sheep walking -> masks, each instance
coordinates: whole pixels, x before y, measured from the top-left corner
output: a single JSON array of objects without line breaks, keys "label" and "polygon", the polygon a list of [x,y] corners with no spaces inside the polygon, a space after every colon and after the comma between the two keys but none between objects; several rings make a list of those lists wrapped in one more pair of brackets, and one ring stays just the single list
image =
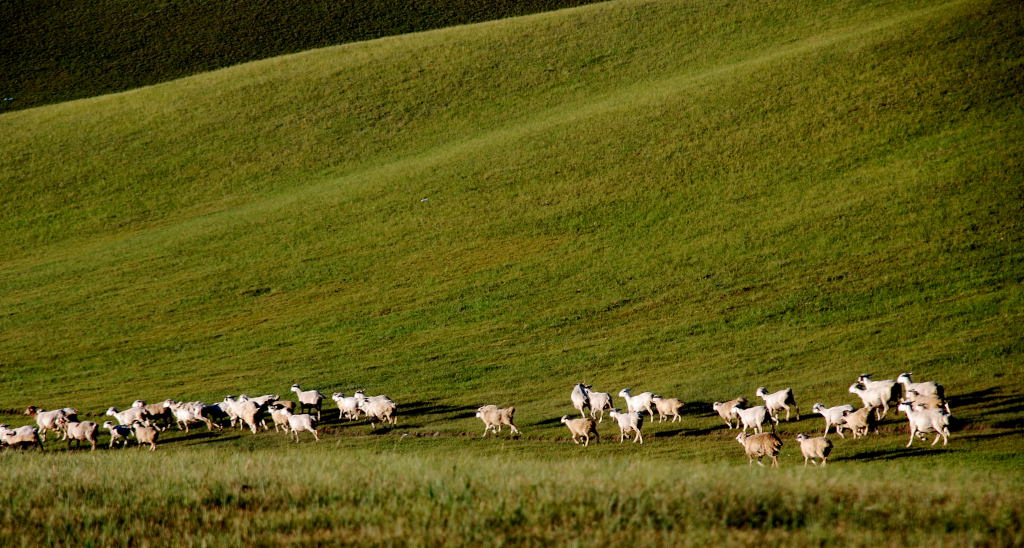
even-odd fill
[{"label": "sheep walking", "polygon": [[918,399],[930,402],[937,402],[949,413],[949,408],[945,397],[944,386],[932,381],[914,383],[911,377],[911,373],[904,372],[897,377],[896,381],[902,385],[904,389],[906,399],[911,399],[911,393]]},{"label": "sheep walking", "polygon": [[161,423],[165,427],[170,427],[175,423],[175,419],[173,413],[166,403],[172,401],[168,399],[163,401],[149,404],[142,400],[137,400],[133,402],[132,407],[140,407],[145,409],[149,414],[150,423],[155,427],[160,428]]},{"label": "sheep walking", "polygon": [[745,434],[748,428],[752,428],[755,434],[763,433],[763,423],[766,416],[772,421],[773,429],[778,422],[776,418],[768,413],[766,406],[756,406],[746,409],[733,408],[733,413],[739,418],[742,425],[742,433]]},{"label": "sheep walking", "polygon": [[108,420],[102,424],[102,428],[108,430],[111,436],[109,447],[111,449],[115,446],[116,442],[120,442],[122,447],[123,448],[127,447],[129,435],[133,435],[133,429],[127,425],[116,425],[112,422]]},{"label": "sheep walking", "polygon": [[591,418],[596,418],[600,424],[603,420],[604,412],[614,409],[613,400],[610,393],[591,391],[588,386],[587,394],[590,410]]},{"label": "sheep walking", "polygon": [[479,408],[474,416],[481,419],[485,427],[482,437],[486,437],[488,431],[493,430],[496,435],[499,433],[502,425],[508,425],[513,435],[520,435],[521,433],[517,427],[513,423],[515,407],[501,408],[495,405],[484,405]]},{"label": "sheep walking", "polygon": [[319,422],[321,418],[321,408],[324,397],[318,390],[309,390],[303,391],[298,384],[293,384],[289,390],[296,393],[299,401],[300,411],[305,412],[307,409],[316,411],[316,418]]},{"label": "sheep walking", "polygon": [[37,430],[40,441],[45,442],[46,436],[46,432],[50,431],[59,432],[58,420],[62,417],[67,417],[69,414],[66,409],[60,409],[48,411],[34,406],[28,406],[23,414],[30,416],[34,416],[37,424]]},{"label": "sheep walking", "polygon": [[942,409],[949,413],[950,411],[948,402],[940,397],[933,395],[925,395],[911,389],[907,391],[907,396],[906,400],[911,403],[916,410],[937,409]]},{"label": "sheep walking", "polygon": [[873,381],[870,374],[861,374],[858,378],[858,382],[851,386],[849,392],[859,395],[864,405],[876,408],[876,418],[880,421],[884,419],[888,412],[890,404],[897,404],[900,400],[901,386],[894,380]]},{"label": "sheep walking", "polygon": [[726,402],[714,402],[712,407],[720,416],[730,429],[734,428],[733,421],[735,419],[737,429],[740,424],[738,415],[734,411],[735,409],[742,408],[747,404],[747,400],[743,396]]},{"label": "sheep walking", "polygon": [[375,428],[376,423],[389,424],[393,425],[397,424],[397,417],[395,416],[396,404],[392,399],[385,395],[381,395],[368,397],[360,390],[353,395],[359,400],[359,408],[369,419],[371,424],[371,428]]},{"label": "sheep walking", "polygon": [[800,432],[795,439],[800,445],[802,453],[804,457],[804,464],[806,467],[809,459],[812,464],[819,465],[814,459],[821,459],[821,466],[825,466],[828,458],[833,448],[833,443],[825,437],[817,437],[811,438]]},{"label": "sheep walking", "polygon": [[597,421],[592,418],[575,418],[571,419],[564,415],[560,422],[564,423],[569,429],[572,435],[572,440],[575,444],[579,445],[582,438],[584,446],[588,446],[591,435],[595,438],[595,443],[599,443],[600,437],[597,428]]},{"label": "sheep walking", "polygon": [[764,466],[760,459],[766,456],[771,458],[772,462],[772,467],[778,467],[778,462],[777,458],[782,446],[782,440],[774,433],[760,433],[747,436],[745,433],[741,433],[735,438],[744,448],[749,460],[748,465],[753,464],[755,457],[759,466]]},{"label": "sheep walking", "polygon": [[671,416],[671,423],[681,419],[681,410],[685,405],[685,403],[676,398],[664,398],[659,395],[654,395],[652,400],[659,416],[659,422],[663,422]]},{"label": "sheep walking", "polygon": [[151,418],[148,412],[145,408],[139,407],[133,407],[120,411],[115,407],[111,407],[106,411],[105,415],[114,417],[118,422],[118,423],[123,425],[128,424],[132,424],[137,421],[147,421]]},{"label": "sheep walking", "polygon": [[948,444],[950,414],[943,409],[915,410],[910,402],[904,402],[899,404],[897,408],[899,412],[904,412],[907,416],[910,428],[910,437],[906,447],[910,447],[916,434],[923,436],[931,432],[937,433],[931,445],[935,445],[941,437],[944,446]]},{"label": "sheep walking", "polygon": [[825,421],[825,429],[824,434],[826,437],[831,426],[838,429],[838,425],[842,420],[845,415],[854,411],[854,407],[848,404],[840,405],[829,408],[825,407],[822,403],[815,403],[812,408],[812,412],[822,415]]},{"label": "sheep walking", "polygon": [[645,410],[652,419],[655,416],[652,408],[652,401],[654,394],[650,392],[644,392],[635,396],[631,394],[631,388],[626,388],[620,391],[619,396],[625,400],[628,413],[629,412],[643,413]]},{"label": "sheep walking", "polygon": [[343,393],[334,393],[331,400],[335,401],[339,411],[339,420],[346,418],[350,420],[357,420],[360,414],[359,403],[359,399],[353,396],[346,397]]},{"label": "sheep walking", "polygon": [[31,446],[37,447],[41,451],[45,450],[44,449],[38,427],[33,426],[23,426],[13,429],[9,428],[7,424],[0,424],[0,445],[6,445],[15,448]]},{"label": "sheep walking", "polygon": [[778,422],[778,414],[784,409],[786,412],[786,420],[788,423],[790,416],[790,405],[796,410],[796,420],[800,420],[799,408],[795,400],[792,388],[788,388],[772,393],[768,393],[767,389],[763,386],[756,389],[756,395],[764,400],[765,406],[773,417],[776,423]]},{"label": "sheep walking", "polygon": [[845,439],[843,432],[845,430],[851,430],[855,439],[867,435],[871,429],[877,431],[877,415],[873,411],[877,412],[877,409],[870,407],[864,407],[851,413],[845,414],[836,426],[836,431],[841,437]]},{"label": "sheep walking", "polygon": [[75,447],[78,448],[83,440],[90,443],[92,452],[96,449],[98,429],[99,427],[97,423],[91,421],[73,422],[62,416],[58,421],[59,428],[64,432],[68,445],[69,451],[73,440],[75,443]]},{"label": "sheep walking", "polygon": [[573,405],[580,413],[582,417],[586,417],[585,409],[589,407],[589,399],[587,393],[590,387],[582,383],[578,383],[574,385],[570,395],[570,399]]},{"label": "sheep walking", "polygon": [[156,428],[144,421],[136,421],[131,424],[133,429],[134,435],[141,449],[143,444],[150,444],[150,451],[155,451],[157,446],[156,443],[158,438],[159,432]]},{"label": "sheep walking", "polygon": [[643,439],[641,431],[643,424],[643,415],[635,412],[621,413],[616,410],[612,410],[608,415],[617,421],[620,431],[620,445],[630,435],[628,434],[635,432],[634,443],[638,442],[643,445]]}]

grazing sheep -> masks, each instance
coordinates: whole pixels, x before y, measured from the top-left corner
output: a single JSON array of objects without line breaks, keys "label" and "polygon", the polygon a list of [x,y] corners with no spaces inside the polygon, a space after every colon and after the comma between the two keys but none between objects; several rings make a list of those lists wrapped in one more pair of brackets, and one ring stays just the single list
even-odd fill
[{"label": "grazing sheep", "polygon": [[34,426],[23,426],[13,429],[9,428],[7,424],[0,424],[0,445],[5,445],[16,448],[20,447],[33,446],[37,447],[40,451],[44,450],[38,428]]},{"label": "grazing sheep", "polygon": [[635,396],[631,395],[631,388],[626,388],[620,391],[619,396],[625,400],[628,412],[632,412],[641,413],[645,410],[653,419],[654,413],[652,407],[652,403],[653,393],[649,392],[644,392]]},{"label": "grazing sheep", "polygon": [[910,447],[915,435],[921,435],[923,439],[925,434],[931,432],[937,433],[931,445],[935,445],[941,436],[944,446],[948,444],[950,414],[943,409],[915,410],[910,402],[902,402],[897,406],[898,411],[906,414],[909,422],[910,430],[910,438],[906,447]]},{"label": "grazing sheep", "polygon": [[753,464],[755,456],[759,465],[764,466],[761,461],[762,457],[767,456],[771,458],[773,467],[778,467],[777,455],[779,454],[782,444],[781,439],[774,433],[761,433],[750,435],[741,432],[736,439],[744,448],[749,460],[748,465]]},{"label": "grazing sheep", "polygon": [[576,418],[570,419],[566,416],[562,416],[561,420],[569,429],[572,435],[572,439],[574,443],[579,444],[579,437],[584,440],[584,446],[588,446],[592,434],[596,443],[599,443],[599,434],[597,430],[597,421],[592,418]]},{"label": "grazing sheep", "polygon": [[767,415],[772,422],[773,428],[778,422],[776,418],[768,413],[766,406],[756,406],[746,409],[733,408],[733,411],[738,417],[743,426],[743,433],[746,433],[747,428],[752,428],[758,435],[764,431],[762,425]]},{"label": "grazing sheep", "polygon": [[762,398],[768,411],[774,418],[776,423],[779,421],[777,416],[783,408],[786,412],[786,421],[789,422],[789,406],[793,406],[796,412],[796,420],[800,420],[799,408],[796,403],[792,388],[788,388],[769,394],[765,387],[759,387],[756,391],[756,395]]},{"label": "grazing sheep", "polygon": [[112,416],[121,424],[132,424],[137,421],[143,421],[147,420],[151,417],[145,408],[137,407],[128,408],[123,411],[118,411],[116,407],[111,407],[106,411],[105,415]]},{"label": "grazing sheep", "polygon": [[802,454],[805,458],[805,467],[809,459],[813,465],[819,465],[814,459],[821,459],[821,466],[825,466],[828,458],[833,448],[833,443],[825,437],[817,437],[811,438],[802,433],[796,435],[796,440],[800,445]]},{"label": "grazing sheep", "polygon": [[672,417],[671,423],[681,419],[680,411],[686,404],[676,398],[664,398],[659,395],[653,395],[652,400],[659,415],[659,422],[664,422],[667,418]]},{"label": "grazing sheep", "polygon": [[[862,400],[865,406],[871,406],[876,408],[876,414],[879,421],[883,420],[888,412],[890,403],[894,404],[899,403],[901,394],[901,386],[894,380],[873,381],[870,374],[861,374],[858,378],[858,382],[851,386],[849,391],[858,395]],[[859,385],[858,390],[854,388]]]},{"label": "grazing sheep", "polygon": [[854,407],[848,404],[840,405],[829,408],[827,408],[821,403],[815,403],[812,407],[812,412],[820,414],[824,417],[826,427],[824,433],[826,437],[830,427],[835,426],[838,430],[838,425],[845,415],[854,411]]},{"label": "grazing sheep", "polygon": [[597,392],[593,391],[588,388],[587,393],[590,408],[591,418],[597,418],[599,423],[603,421],[604,411],[614,409],[611,393]]},{"label": "grazing sheep", "polygon": [[59,432],[58,419],[68,415],[67,408],[47,411],[43,409],[32,406],[28,406],[23,414],[30,416],[34,415],[37,425],[37,431],[41,442],[45,442],[46,437],[45,435],[47,431]]},{"label": "grazing sheep", "polygon": [[[902,385],[908,400],[911,392],[915,393],[921,398],[933,398],[944,403],[946,399],[943,386],[933,381],[921,382],[912,382],[911,373],[904,372],[897,377],[896,381]],[[947,404],[946,411],[949,411]]]},{"label": "grazing sheep", "polygon": [[493,430],[496,435],[499,433],[502,425],[509,425],[512,434],[521,435],[521,433],[513,423],[515,407],[501,408],[495,405],[484,405],[479,408],[474,416],[481,419],[485,425],[485,429],[482,437],[486,437],[488,431]]},{"label": "grazing sheep", "polygon": [[735,411],[736,408],[741,408],[747,404],[747,401],[743,396],[726,402],[714,402],[712,407],[714,411],[718,412],[720,416],[730,429],[734,428],[732,421],[736,419],[736,427],[738,428],[740,424],[739,418]]},{"label": "grazing sheep", "polygon": [[907,401],[913,404],[914,408],[918,410],[933,409],[944,409],[947,413],[951,412],[947,401],[937,396],[931,395],[925,395],[921,394],[915,390],[912,389],[907,391]]},{"label": "grazing sheep", "polygon": [[115,425],[109,420],[103,423],[102,428],[109,430],[111,438],[109,446],[112,449],[117,441],[122,442],[122,448],[127,447],[128,440],[128,436],[133,434],[133,429],[127,425]]},{"label": "grazing sheep", "polygon": [[871,407],[864,407],[851,413],[844,415],[839,423],[836,424],[836,432],[844,439],[843,429],[851,430],[855,439],[867,435],[869,431],[873,429],[877,432],[877,414],[871,412],[878,410]]},{"label": "grazing sheep", "polygon": [[589,407],[589,400],[587,393],[590,387],[582,383],[578,383],[573,386],[570,396],[571,401],[574,407],[580,412],[582,417],[587,417],[584,409]]},{"label": "grazing sheep", "polygon": [[360,412],[359,405],[360,400],[353,396],[347,397],[342,393],[333,393],[332,398],[336,403],[339,410],[339,420],[343,418],[347,418],[350,420],[358,420]]},{"label": "grazing sheep", "polygon": [[304,411],[308,408],[311,410],[316,410],[316,417],[319,422],[321,416],[321,408],[324,397],[318,390],[309,390],[303,391],[298,384],[293,384],[289,390],[296,393],[299,401],[300,411]]},{"label": "grazing sheep", "polygon": [[141,421],[137,420],[131,424],[136,439],[140,448],[144,444],[150,444],[150,451],[156,451],[156,442],[158,438],[159,431],[146,421]]},{"label": "grazing sheep", "polygon": [[375,428],[375,421],[380,422],[385,424],[389,423],[393,425],[397,424],[397,418],[394,414],[396,409],[396,405],[394,401],[386,395],[381,395],[370,397],[365,396],[364,391],[358,391],[354,395],[359,401],[359,408],[370,420],[372,428]]},{"label": "grazing sheep", "polygon": [[62,430],[68,443],[68,450],[70,450],[72,441],[75,441],[75,446],[77,449],[82,441],[86,441],[90,443],[93,452],[96,448],[98,429],[98,424],[92,421],[76,422],[70,421],[67,417],[63,416],[58,419],[58,425]]},{"label": "grazing sheep", "polygon": [[641,431],[643,424],[643,415],[635,412],[621,413],[617,410],[613,410],[608,414],[618,422],[620,433],[620,444],[628,437],[630,432],[635,432],[634,443],[638,441],[643,445],[643,440]]}]

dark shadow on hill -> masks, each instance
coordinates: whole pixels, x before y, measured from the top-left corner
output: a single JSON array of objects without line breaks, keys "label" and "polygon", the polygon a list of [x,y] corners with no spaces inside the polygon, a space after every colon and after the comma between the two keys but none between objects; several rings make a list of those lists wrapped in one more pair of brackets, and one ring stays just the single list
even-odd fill
[{"label": "dark shadow on hill", "polygon": [[909,447],[911,448],[884,449],[857,453],[843,458],[848,459],[862,461],[885,460],[889,460],[901,458],[925,457],[945,453],[957,452],[947,448],[929,447],[925,448]]}]

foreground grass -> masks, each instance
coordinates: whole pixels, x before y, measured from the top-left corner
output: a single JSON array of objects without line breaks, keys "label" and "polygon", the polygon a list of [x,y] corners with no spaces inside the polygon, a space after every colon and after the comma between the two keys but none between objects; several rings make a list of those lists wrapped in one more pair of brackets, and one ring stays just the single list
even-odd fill
[{"label": "foreground grass", "polygon": [[5,471],[2,488],[10,504],[4,505],[0,537],[7,546],[64,543],[112,545],[301,544],[362,542],[421,545],[584,544],[627,542],[643,545],[697,545],[716,540],[731,545],[1014,545],[1024,541],[1019,525],[1024,501],[1020,476],[1012,473],[894,462],[882,467],[844,463],[821,469],[786,466],[776,471],[731,465],[652,461],[631,456],[592,456],[581,453],[556,461],[509,455],[464,456],[465,442],[392,439],[361,444],[324,442],[290,447],[285,451],[233,448],[147,453],[134,450],[68,455],[4,454],[0,459]]}]

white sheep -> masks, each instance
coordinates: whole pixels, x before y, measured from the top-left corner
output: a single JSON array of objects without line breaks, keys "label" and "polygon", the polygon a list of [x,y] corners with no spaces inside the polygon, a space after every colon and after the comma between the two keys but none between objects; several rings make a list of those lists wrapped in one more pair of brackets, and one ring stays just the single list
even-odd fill
[{"label": "white sheep", "polygon": [[845,415],[854,411],[854,406],[847,404],[840,405],[829,408],[825,407],[822,403],[815,403],[812,407],[812,412],[820,414],[824,417],[826,427],[823,435],[827,436],[830,428],[839,424]]},{"label": "white sheep", "polygon": [[248,399],[239,402],[236,410],[242,422],[246,426],[250,429],[253,434],[256,434],[261,427],[266,428],[263,416],[263,413],[266,411],[267,405],[263,405],[254,400]]},{"label": "white sheep", "polygon": [[23,426],[13,429],[9,428],[7,424],[0,424],[0,445],[7,445],[14,448],[28,446],[36,446],[40,451],[44,450],[38,428],[34,426]]},{"label": "white sheep", "polygon": [[743,427],[742,434],[746,433],[747,428],[752,428],[756,434],[762,433],[763,429],[762,425],[767,415],[774,425],[778,422],[776,418],[768,413],[766,406],[756,406],[745,409],[733,408],[733,412],[739,419]]},{"label": "white sheep", "polygon": [[[912,381],[911,373],[903,372],[895,380],[903,386],[905,394],[909,399],[910,392],[915,392],[919,397],[926,398],[933,398],[945,402],[944,386],[933,381],[917,382]],[[948,413],[948,404],[945,409]]]},{"label": "white sheep", "polygon": [[28,406],[23,414],[30,416],[34,415],[37,425],[37,431],[41,442],[45,442],[46,437],[45,435],[47,431],[59,432],[58,421],[61,417],[65,417],[69,415],[67,409],[70,408],[52,410],[48,411],[34,406]]},{"label": "white sheep", "polygon": [[778,415],[784,408],[786,412],[786,421],[789,422],[790,406],[793,406],[796,412],[796,419],[800,420],[799,408],[796,403],[792,388],[788,388],[772,393],[768,393],[767,389],[763,386],[756,389],[756,395],[764,400],[765,406],[770,414],[774,417],[776,422],[778,422]]},{"label": "white sheep", "polygon": [[680,411],[686,405],[677,398],[664,398],[659,395],[653,395],[652,401],[659,414],[659,422],[664,422],[667,418],[671,417],[671,423],[681,419]]},{"label": "white sheep", "polygon": [[393,425],[397,424],[397,418],[394,414],[397,406],[393,400],[385,395],[381,395],[370,397],[365,396],[364,392],[360,390],[353,395],[359,400],[359,408],[370,420],[372,428],[375,428],[375,421],[380,422],[385,424],[389,423]]},{"label": "white sheep", "polygon": [[825,437],[817,437],[811,438],[800,432],[795,439],[800,445],[802,454],[805,458],[805,467],[809,461],[816,466],[819,464],[814,459],[821,459],[821,466],[825,466],[828,458],[833,448],[833,443]]},{"label": "white sheep", "polygon": [[321,408],[324,397],[318,390],[307,390],[303,391],[298,384],[293,384],[289,390],[296,393],[299,401],[300,411],[306,411],[307,407],[311,410],[316,410],[318,422],[321,418]]},{"label": "white sheep", "polygon": [[144,408],[140,407],[133,407],[120,411],[115,407],[111,407],[106,411],[105,415],[114,417],[120,424],[132,424],[137,421],[144,421],[150,418],[148,411]]},{"label": "white sheep", "polygon": [[110,441],[109,448],[113,448],[116,442],[120,441],[122,444],[122,448],[127,447],[128,440],[128,436],[133,434],[133,429],[128,425],[116,425],[112,422],[108,420],[102,424],[102,428],[110,431],[111,440]]},{"label": "white sheep", "polygon": [[155,451],[159,432],[158,430],[146,421],[137,420],[131,424],[134,435],[139,444],[140,449],[143,444],[150,444],[150,451]]},{"label": "white sheep", "polygon": [[142,400],[136,400],[131,407],[143,407],[149,414],[149,419],[151,424],[155,427],[160,428],[159,424],[162,422],[165,427],[169,427],[175,423],[175,418],[170,408],[165,405],[169,400],[165,400],[160,402],[148,404]]},{"label": "white sheep", "polygon": [[741,432],[736,438],[740,445],[743,446],[749,460],[748,465],[753,464],[755,456],[760,467],[765,465],[761,462],[762,457],[767,456],[771,458],[773,467],[778,467],[778,463],[777,456],[781,450],[782,442],[780,438],[774,433],[758,433],[749,436]]},{"label": "white sheep", "polygon": [[878,409],[866,406],[853,412],[845,414],[840,421],[836,425],[836,432],[844,439],[843,429],[851,430],[855,439],[867,435],[873,428],[877,433],[877,414],[872,412]]},{"label": "white sheep", "polygon": [[290,410],[281,406],[276,406],[279,413],[286,416],[290,433],[294,436],[295,443],[299,443],[299,432],[306,431],[312,433],[316,441],[319,441],[318,431],[313,427],[316,420],[311,414],[292,414]]},{"label": "white sheep", "polygon": [[713,402],[713,410],[717,412],[730,429],[734,428],[732,420],[736,420],[736,427],[738,428],[740,423],[738,415],[733,411],[737,408],[741,408],[747,404],[747,401],[743,396],[726,402]]},{"label": "white sheep", "polygon": [[211,420],[203,415],[203,410],[206,406],[201,402],[190,402],[184,403],[171,400],[167,400],[164,404],[172,412],[179,430],[184,429],[187,434],[190,431],[189,424],[200,422],[205,424],[209,430],[213,430],[213,424]]},{"label": "white sheep", "polygon": [[620,391],[619,396],[625,400],[628,413],[631,412],[641,413],[645,410],[653,419],[654,413],[652,407],[652,399],[654,394],[650,392],[644,392],[635,396],[631,395],[631,388],[626,388]]},{"label": "white sheep", "polygon": [[628,437],[631,432],[635,432],[634,443],[638,441],[643,445],[643,440],[641,432],[643,424],[643,415],[635,412],[620,413],[618,410],[613,410],[608,414],[617,421],[620,431],[620,444]]},{"label": "white sheep", "polygon": [[[879,421],[885,418],[889,408],[889,404],[894,404],[899,403],[901,394],[901,386],[894,380],[885,380],[877,381],[871,380],[871,374],[861,374],[855,384],[860,384],[864,394],[869,395],[872,403],[864,402],[865,407],[869,405],[876,408],[876,414]],[[851,386],[850,393],[856,393],[864,401],[865,396],[860,393],[854,391],[854,386]]]},{"label": "white sheep", "polygon": [[268,409],[274,425],[275,431],[289,432],[289,424],[288,417],[292,415],[292,411],[276,403],[269,406]]},{"label": "white sheep", "polygon": [[353,396],[346,397],[343,393],[334,393],[331,400],[335,401],[339,410],[339,420],[343,418],[347,418],[350,420],[358,420],[360,413],[359,404],[360,400]]},{"label": "white sheep", "polygon": [[907,391],[907,401],[913,404],[914,408],[919,410],[930,409],[944,409],[948,414],[950,411],[948,401],[934,395],[923,395],[912,389]]},{"label": "white sheep", "polygon": [[597,418],[599,423],[602,422],[605,411],[614,409],[612,397],[610,393],[599,392],[593,391],[588,388],[587,395],[589,403],[591,418]]},{"label": "white sheep", "polygon": [[574,385],[570,395],[570,399],[574,407],[580,412],[582,417],[587,417],[584,409],[589,407],[589,399],[587,395],[590,386],[580,383]]},{"label": "white sheep", "polygon": [[934,446],[942,437],[944,446],[948,444],[950,414],[943,409],[915,410],[910,402],[902,402],[897,407],[898,411],[903,412],[907,415],[910,428],[910,438],[906,447],[910,447],[915,436],[935,432],[936,436],[932,444]]},{"label": "white sheep", "polygon": [[485,429],[482,437],[485,437],[489,430],[493,430],[496,435],[499,433],[502,425],[507,425],[511,428],[511,433],[517,435],[522,434],[513,423],[515,410],[515,407],[501,408],[495,405],[485,405],[478,408],[475,416],[481,419],[485,425]]},{"label": "white sheep", "polygon": [[84,422],[71,421],[65,416],[58,418],[58,426],[65,434],[64,438],[68,441],[68,448],[70,451],[72,441],[75,441],[75,446],[77,449],[82,441],[88,441],[91,445],[91,450],[95,451],[96,447],[98,430],[98,423],[91,421],[82,421]]},{"label": "white sheep", "polygon": [[595,443],[599,443],[600,438],[597,429],[597,421],[592,418],[570,418],[563,416],[561,420],[569,429],[572,435],[572,440],[576,445],[580,444],[580,437],[584,440],[584,446],[588,446],[591,436],[595,438]]}]

